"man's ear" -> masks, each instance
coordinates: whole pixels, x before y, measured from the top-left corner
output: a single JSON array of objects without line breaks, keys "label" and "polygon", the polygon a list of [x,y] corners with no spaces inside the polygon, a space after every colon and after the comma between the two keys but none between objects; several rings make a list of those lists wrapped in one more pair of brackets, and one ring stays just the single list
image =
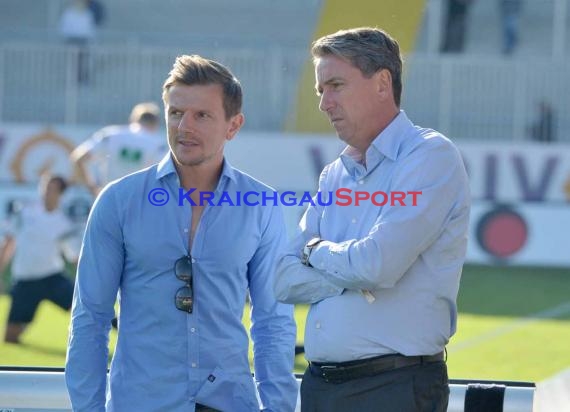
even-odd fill
[{"label": "man's ear", "polygon": [[382,69],[374,74],[376,90],[382,101],[389,97],[393,96],[392,83],[392,76],[388,69]]},{"label": "man's ear", "polygon": [[230,126],[227,132],[227,134],[226,138],[228,141],[233,139],[234,137],[241,128],[243,126],[245,119],[243,114],[239,113],[231,118],[230,121]]}]

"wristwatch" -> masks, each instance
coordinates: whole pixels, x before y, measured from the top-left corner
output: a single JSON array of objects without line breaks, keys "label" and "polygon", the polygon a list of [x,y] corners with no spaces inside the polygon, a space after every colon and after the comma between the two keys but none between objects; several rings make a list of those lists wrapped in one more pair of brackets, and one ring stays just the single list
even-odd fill
[{"label": "wristwatch", "polygon": [[312,251],[319,243],[323,241],[324,240],[318,237],[312,237],[306,244],[303,249],[302,254],[301,263],[309,267],[313,267],[312,266],[309,261],[310,256]]}]

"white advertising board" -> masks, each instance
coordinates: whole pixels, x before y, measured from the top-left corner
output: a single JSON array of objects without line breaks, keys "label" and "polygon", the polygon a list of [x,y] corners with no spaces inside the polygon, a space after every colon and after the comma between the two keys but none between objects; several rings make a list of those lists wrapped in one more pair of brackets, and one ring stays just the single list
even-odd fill
[{"label": "white advertising board", "polygon": [[[457,142],[469,172],[473,202],[468,255],[468,262],[492,264],[544,265],[570,267],[570,146],[561,144],[521,144]],[[319,174],[325,164],[333,160],[344,147],[334,135],[296,135],[281,133],[264,133],[242,132],[226,146],[227,159],[235,166],[281,191],[315,191]],[[48,170],[71,178],[73,174],[68,157],[71,150],[95,131],[97,127],[0,124],[0,219],[4,216],[13,197],[34,195],[34,184],[42,172]],[[290,231],[295,226],[303,208],[290,206],[285,212]],[[70,196],[69,204],[85,203],[85,194],[80,191]]]}]

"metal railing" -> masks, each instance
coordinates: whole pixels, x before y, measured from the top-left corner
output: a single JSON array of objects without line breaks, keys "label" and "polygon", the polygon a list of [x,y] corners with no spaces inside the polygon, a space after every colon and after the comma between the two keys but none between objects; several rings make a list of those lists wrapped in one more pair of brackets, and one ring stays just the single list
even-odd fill
[{"label": "metal railing", "polygon": [[[9,410],[24,410],[29,412],[42,411],[66,412],[71,410],[70,403],[65,384],[63,369],[59,368],[33,368],[3,367],[0,371],[0,409],[5,408]],[[486,405],[494,410],[500,410],[506,412],[532,412],[536,386],[532,383],[520,382],[504,382],[455,380],[451,379],[449,384],[450,394],[448,412],[462,412]],[[492,392],[502,391],[503,400],[500,405],[489,401],[496,400],[497,396],[493,396]],[[300,396],[298,396],[296,411],[300,411]],[[301,376],[297,374],[297,382],[300,386]]]},{"label": "metal railing", "polygon": [[570,111],[570,59],[552,60],[538,60],[528,57],[509,58],[462,55],[430,55],[416,54],[407,57],[402,105],[415,122],[425,127],[435,128],[452,138],[496,141],[501,140],[531,140],[531,127],[537,120],[540,103],[549,104],[554,114],[553,126],[555,139],[559,141],[570,141],[570,120],[566,114]]},{"label": "metal railing", "polygon": [[[99,124],[124,123],[133,104],[150,100],[160,102],[162,84],[168,73],[176,56],[180,54],[178,49],[99,46],[82,50],[76,47],[57,45],[12,43],[0,45],[0,121],[78,124]],[[241,81],[244,88],[244,110],[247,115],[248,128],[259,130],[279,130],[296,84],[297,72],[301,66],[301,54],[284,49],[269,50],[258,49],[206,50],[195,48],[187,52],[202,54],[227,64]]]},{"label": "metal railing", "polygon": [[[451,138],[487,140],[530,140],[528,131],[538,112],[537,105],[544,100],[554,108],[557,141],[570,141],[570,118],[564,114],[570,112],[570,59],[536,60],[528,57],[508,58],[497,56],[483,59],[470,55],[444,56],[417,53],[406,57],[402,106],[417,124],[442,131]],[[0,44],[0,121],[58,124],[80,124],[101,125],[125,122],[133,103],[150,100],[160,102],[161,86],[179,50],[166,48],[97,46],[82,51],[77,47],[31,43]],[[187,52],[202,54],[227,64],[241,81],[244,88],[244,111],[247,119],[245,129],[267,131],[282,130],[287,115],[294,109],[302,67],[309,60],[306,52],[288,48],[209,49],[197,47]]]}]

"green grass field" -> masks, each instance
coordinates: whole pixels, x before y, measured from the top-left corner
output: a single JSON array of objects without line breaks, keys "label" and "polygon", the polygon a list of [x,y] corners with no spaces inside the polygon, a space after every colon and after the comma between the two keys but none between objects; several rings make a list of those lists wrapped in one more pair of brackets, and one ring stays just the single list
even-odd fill
[{"label": "green grass field", "polygon": [[[570,340],[570,270],[537,268],[489,267],[467,266],[464,271],[459,298],[459,324],[457,333],[448,346],[448,358],[449,374],[451,378],[530,381],[538,382],[570,367],[570,352],[567,347]],[[68,314],[48,302],[43,302],[34,322],[25,333],[22,345],[0,344],[0,365],[37,366],[64,366],[68,321]],[[302,343],[307,307],[301,305],[295,309],[299,332],[298,342]],[[6,319],[9,301],[8,296],[0,296],[0,318]],[[301,354],[296,360],[296,371],[301,372],[306,364]],[[112,342],[116,339],[113,331]],[[3,325],[0,329],[3,337]]]}]

